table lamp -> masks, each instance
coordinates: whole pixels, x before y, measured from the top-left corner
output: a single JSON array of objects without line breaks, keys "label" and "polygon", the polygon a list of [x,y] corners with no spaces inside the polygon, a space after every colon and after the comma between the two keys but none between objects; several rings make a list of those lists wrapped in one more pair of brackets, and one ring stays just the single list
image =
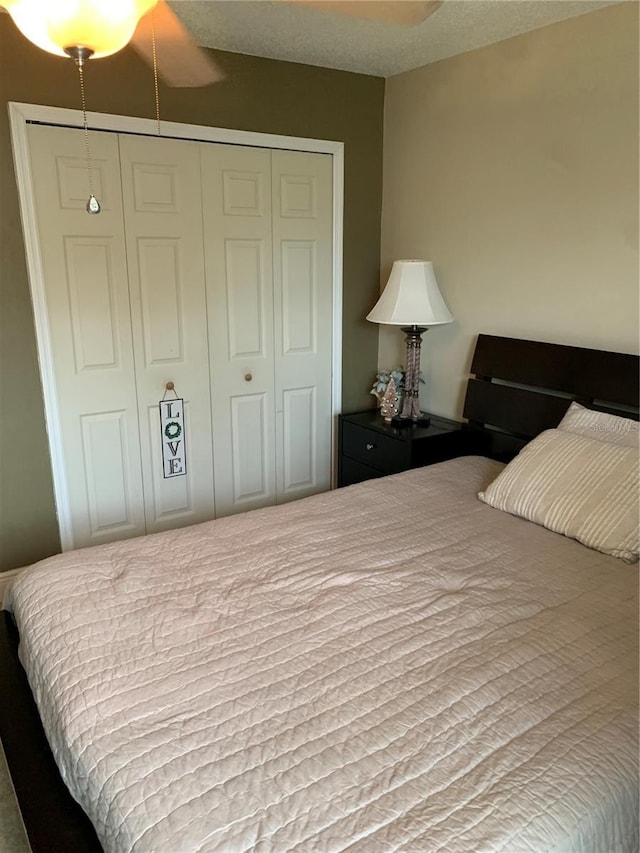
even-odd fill
[{"label": "table lamp", "polygon": [[400,326],[406,337],[406,357],[404,399],[401,413],[395,421],[428,424],[429,419],[420,412],[419,395],[420,355],[422,334],[431,326],[453,322],[453,318],[440,293],[431,262],[423,260],[396,260],[393,264],[390,276],[383,292],[366,319],[372,322]]}]

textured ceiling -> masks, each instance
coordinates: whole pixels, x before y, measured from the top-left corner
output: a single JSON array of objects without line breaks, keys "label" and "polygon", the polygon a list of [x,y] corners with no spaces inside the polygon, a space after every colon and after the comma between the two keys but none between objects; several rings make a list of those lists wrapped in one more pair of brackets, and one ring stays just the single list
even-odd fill
[{"label": "textured ceiling", "polygon": [[174,0],[170,4],[201,45],[223,50],[386,77],[421,66],[612,4],[618,0],[446,0],[433,15],[417,26],[409,27],[357,19],[294,3],[265,0]]}]

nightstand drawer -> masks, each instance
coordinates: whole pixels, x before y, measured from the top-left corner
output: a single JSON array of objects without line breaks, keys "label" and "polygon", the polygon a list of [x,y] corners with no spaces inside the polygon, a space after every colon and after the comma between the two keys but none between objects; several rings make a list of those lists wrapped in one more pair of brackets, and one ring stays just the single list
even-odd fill
[{"label": "nightstand drawer", "polygon": [[385,472],[381,471],[359,462],[344,455],[341,460],[340,483],[341,486],[351,485],[372,479],[385,476]]},{"label": "nightstand drawer", "polygon": [[385,435],[380,432],[356,425],[345,421],[342,426],[342,454],[358,461],[381,472],[392,473],[410,468],[410,456],[408,444],[395,438]]}]

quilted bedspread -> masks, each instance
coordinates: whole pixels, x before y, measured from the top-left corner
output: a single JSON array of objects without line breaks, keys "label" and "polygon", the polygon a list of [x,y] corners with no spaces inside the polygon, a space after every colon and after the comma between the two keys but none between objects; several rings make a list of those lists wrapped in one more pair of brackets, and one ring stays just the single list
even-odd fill
[{"label": "quilted bedspread", "polygon": [[501,466],[483,458],[467,458],[180,530],[68,553],[44,561],[19,576],[9,600],[21,634],[21,653],[61,775],[92,820],[106,851],[172,853],[203,851],[487,853],[491,851],[538,853],[630,853],[637,850],[638,598],[637,568],[483,504],[476,496]]}]

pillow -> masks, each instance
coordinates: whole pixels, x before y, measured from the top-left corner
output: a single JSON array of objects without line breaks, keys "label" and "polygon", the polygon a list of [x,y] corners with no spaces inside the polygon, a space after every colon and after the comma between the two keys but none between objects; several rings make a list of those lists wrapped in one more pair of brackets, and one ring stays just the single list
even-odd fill
[{"label": "pillow", "polygon": [[582,435],[594,439],[622,446],[638,448],[640,435],[638,422],[631,419],[591,410],[576,403],[572,402],[564,417],[558,425],[558,429]]},{"label": "pillow", "polygon": [[637,561],[639,548],[638,453],[635,449],[593,439],[575,433],[553,429],[544,432],[524,447],[518,455],[478,497],[489,505],[544,526],[553,531],[576,539],[588,547],[630,562]]}]

